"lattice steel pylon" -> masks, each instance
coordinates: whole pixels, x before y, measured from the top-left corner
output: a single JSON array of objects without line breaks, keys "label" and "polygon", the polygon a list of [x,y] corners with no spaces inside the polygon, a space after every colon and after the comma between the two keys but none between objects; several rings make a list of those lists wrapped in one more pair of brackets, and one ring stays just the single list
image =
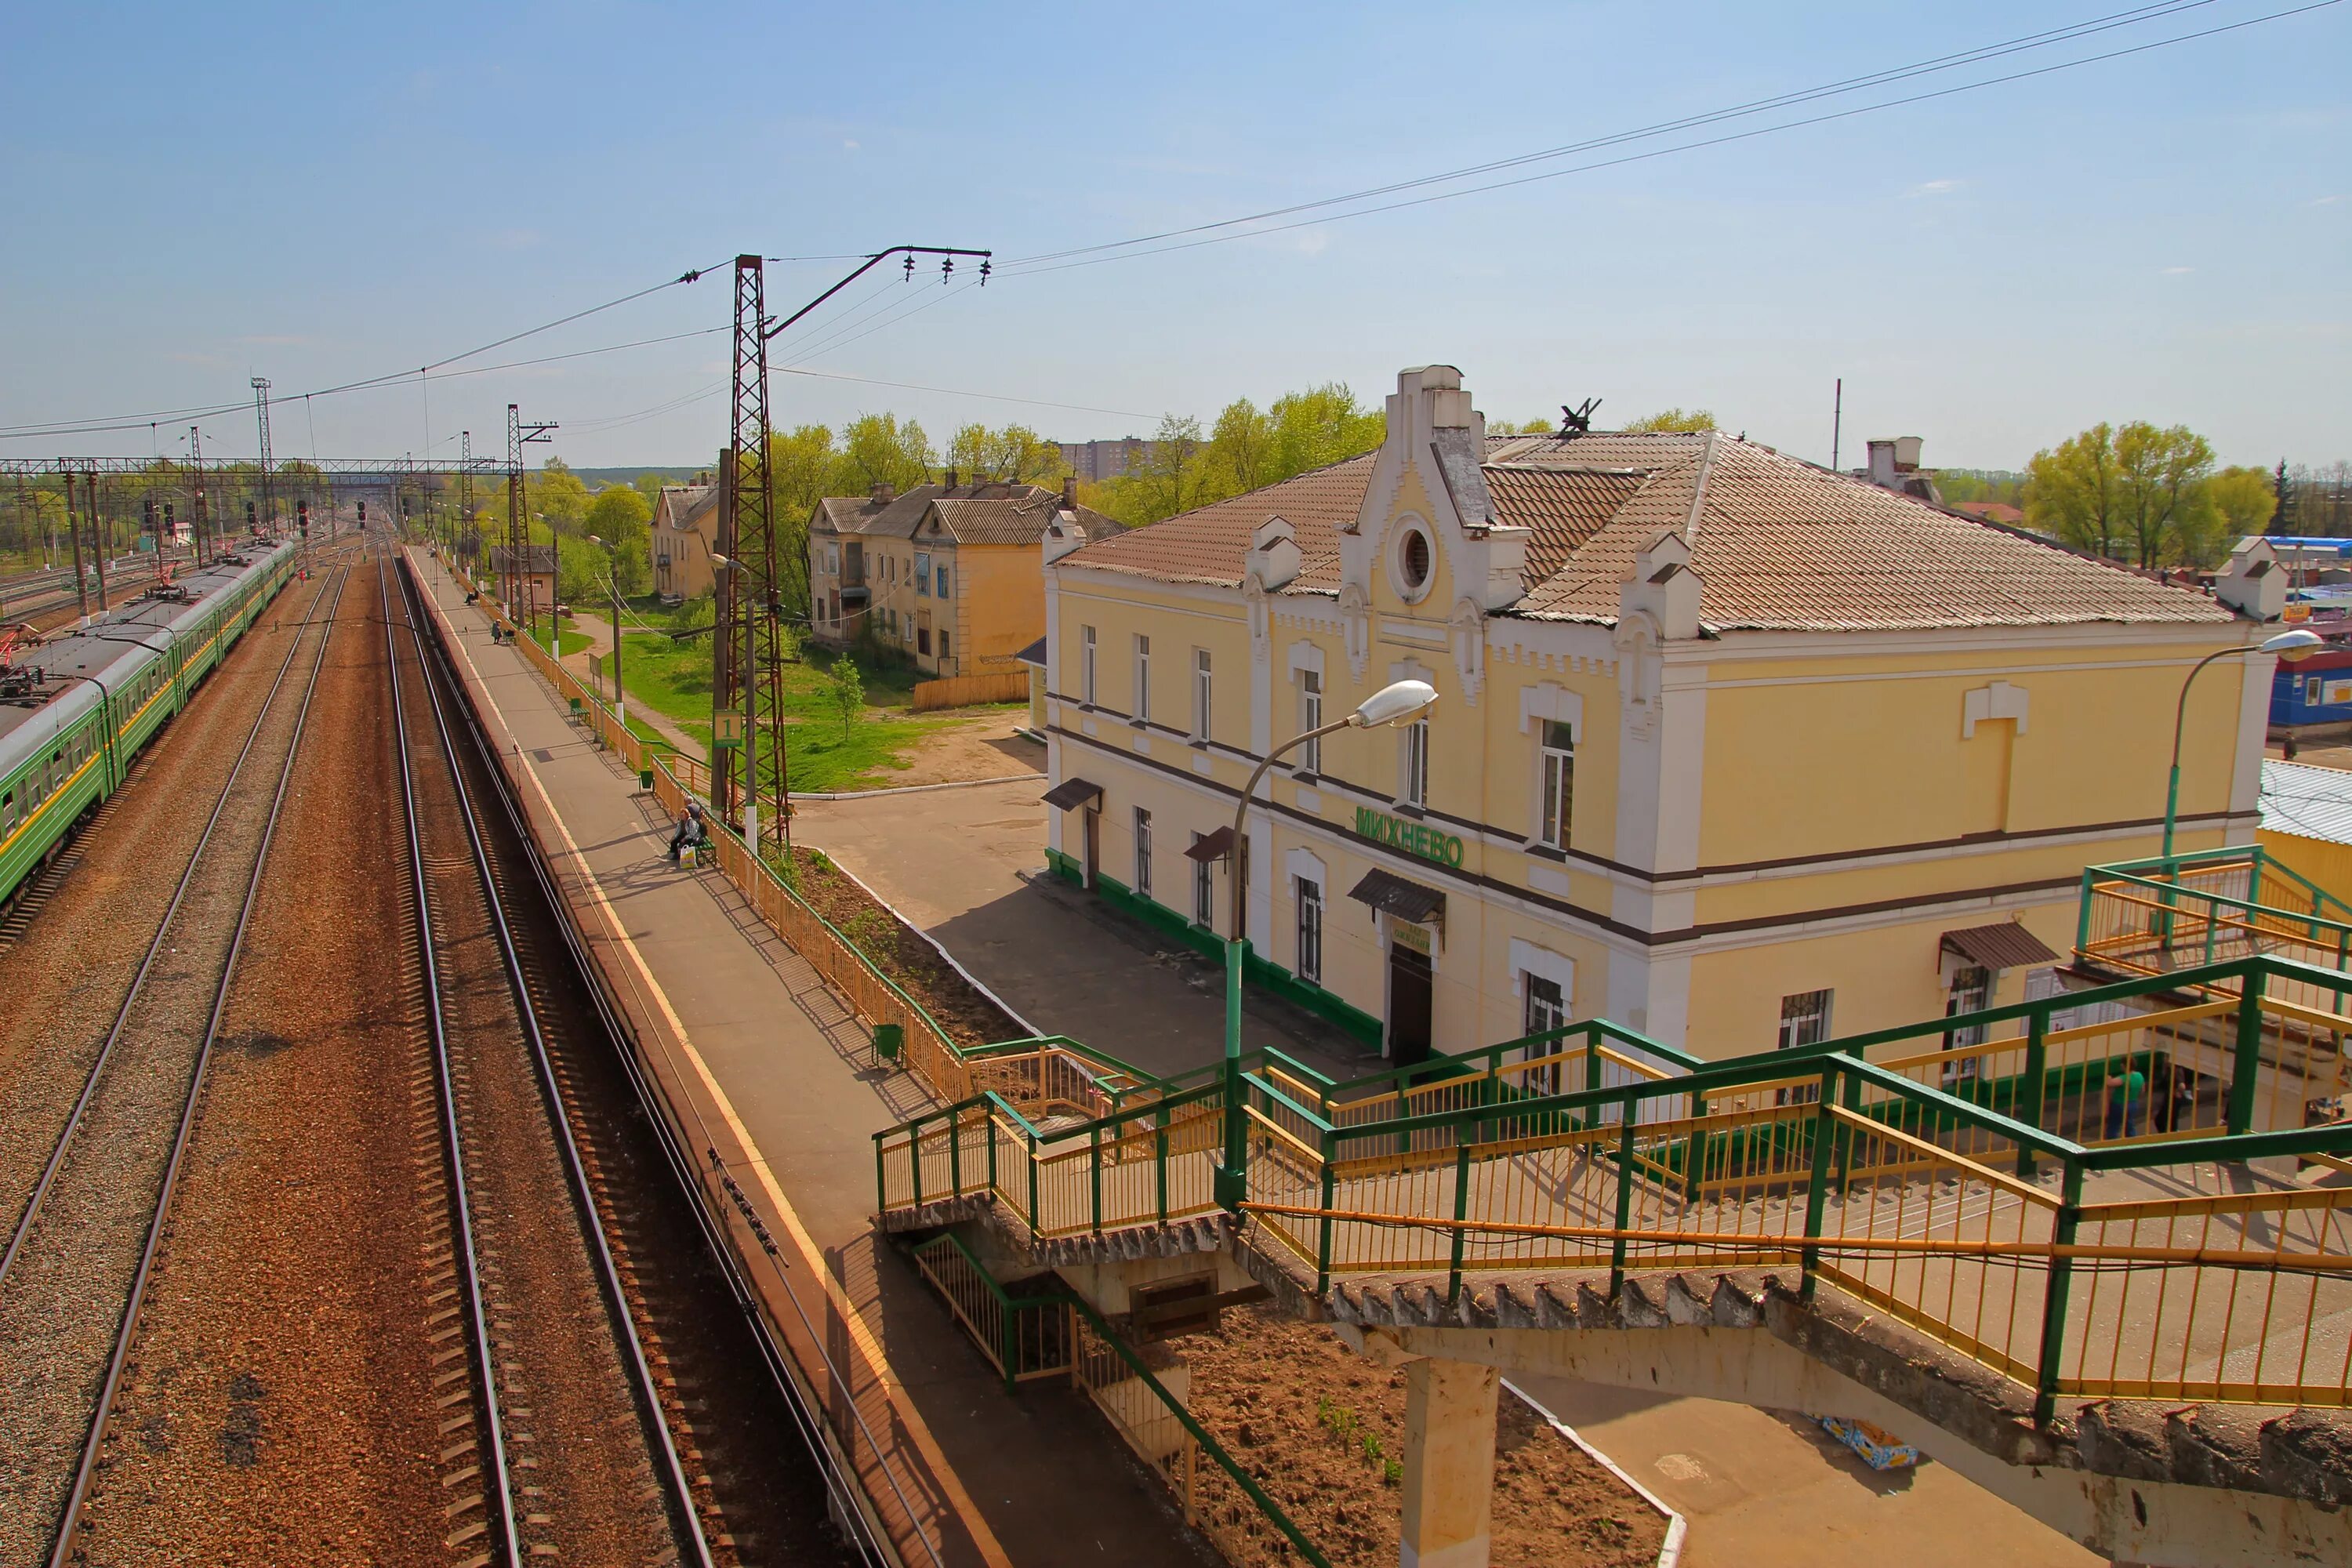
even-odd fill
[{"label": "lattice steel pylon", "polygon": [[[474,569],[478,571],[478,535],[476,528],[473,481],[473,458],[470,442],[470,430],[461,431],[459,516],[457,545],[453,545],[454,552],[462,557],[471,557],[474,561]],[[471,551],[465,547],[469,540],[473,545]]]},{"label": "lattice steel pylon", "polygon": [[[518,404],[507,405],[508,545],[507,570],[501,585],[506,595],[509,623],[527,619],[527,632],[536,635],[537,594],[530,594],[521,615],[518,615],[514,586],[518,576],[529,581],[529,558],[524,552],[529,532],[525,526],[523,447],[526,443],[547,440],[548,433],[559,427],[552,422],[526,425],[520,420]],[[551,626],[554,607],[550,604]]]},{"label": "lattice steel pylon", "polygon": [[206,535],[207,521],[207,500],[205,484],[200,426],[192,425],[189,438],[193,489],[192,501],[192,527],[194,555],[198,565],[208,562],[210,552]]},{"label": "lattice steel pylon", "polygon": [[721,576],[714,701],[721,708],[739,703],[742,716],[740,762],[728,768],[740,781],[742,829],[747,841],[789,847],[791,816],[782,688],[784,591],[793,565],[776,523],[770,461],[767,341],[762,258],[744,254],[736,258],[730,437],[720,529],[732,542],[719,551],[740,564]]},{"label": "lattice steel pylon", "polygon": [[271,384],[267,377],[256,376],[250,380],[255,395],[259,446],[260,520],[264,527],[274,528],[276,521],[272,453],[268,395]]}]

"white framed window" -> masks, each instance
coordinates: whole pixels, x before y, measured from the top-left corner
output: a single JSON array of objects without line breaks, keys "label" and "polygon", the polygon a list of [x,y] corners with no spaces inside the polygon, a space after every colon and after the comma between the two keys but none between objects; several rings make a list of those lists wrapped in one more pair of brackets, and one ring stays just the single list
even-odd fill
[{"label": "white framed window", "polygon": [[935,568],[935,596],[943,600],[950,597],[950,571],[949,565],[942,563]]},{"label": "white framed window", "polygon": [[1402,805],[1416,809],[1425,809],[1427,802],[1430,733],[1428,719],[1422,718],[1404,727],[1401,733],[1401,764],[1400,800]]},{"label": "white framed window", "polygon": [[1568,848],[1571,835],[1574,762],[1574,736],[1570,724],[1546,720],[1541,726],[1538,842],[1554,848]]},{"label": "white framed window", "polygon": [[1097,702],[1097,628],[1091,625],[1082,626],[1081,670],[1081,703],[1091,709]]},{"label": "white framed window", "polygon": [[1207,648],[1194,648],[1194,665],[1192,736],[1196,742],[1205,743],[1211,732],[1213,688],[1211,654]]},{"label": "white framed window", "polygon": [[1294,879],[1297,911],[1295,976],[1302,981],[1319,984],[1322,977],[1322,939],[1324,907],[1321,885],[1304,877]]},{"label": "white framed window", "polygon": [[[1989,1006],[1992,985],[1991,972],[1980,966],[1966,965],[1954,969],[1948,990],[1947,1018],[1980,1012]],[[1981,1057],[1948,1058],[1942,1065],[1942,1079],[1945,1085],[1981,1076],[1983,1062]],[[1982,1046],[1986,1037],[1985,1026],[1979,1024],[1947,1031],[1945,1049],[1957,1049]]]},{"label": "white framed window", "polygon": [[[1214,867],[1213,861],[1191,857],[1193,868],[1193,921],[1198,925],[1206,928],[1213,926],[1214,906]],[[1192,835],[1192,843],[1196,846],[1207,836],[1195,831]]]},{"label": "white framed window", "polygon": [[[1815,1044],[1829,1037],[1833,991],[1825,989],[1783,996],[1777,1044],[1781,1050]],[[1774,1092],[1776,1104],[1804,1103],[1819,1100],[1820,1091],[1818,1083],[1780,1089]]]},{"label": "white framed window", "polygon": [[[1298,671],[1298,731],[1305,734],[1321,727],[1324,719],[1320,673],[1314,669],[1302,668]],[[1298,771],[1308,775],[1319,775],[1321,740],[1307,741],[1297,752]]]},{"label": "white framed window", "polygon": [[1138,807],[1134,811],[1135,870],[1134,885],[1137,895],[1149,899],[1152,891],[1152,823],[1149,809]]},{"label": "white framed window", "polygon": [[931,558],[928,552],[917,552],[914,557],[914,573],[917,595],[920,597],[930,597],[931,581]]},{"label": "white framed window", "polygon": [[1778,1048],[1788,1049],[1816,1044],[1829,1037],[1833,990],[1823,989],[1783,996],[1781,1005],[1778,1041]]},{"label": "white framed window", "polygon": [[1150,716],[1150,647],[1149,636],[1139,634],[1134,636],[1134,684],[1133,716],[1138,722],[1148,722]]},{"label": "white framed window", "polygon": [[[1530,1037],[1562,1028],[1570,1022],[1570,1004],[1564,986],[1556,979],[1525,972],[1521,973],[1523,1002],[1523,1035]],[[1530,1069],[1524,1086],[1529,1092],[1549,1095],[1563,1091],[1562,1063],[1552,1061]],[[1557,1055],[1561,1047],[1559,1041],[1527,1047],[1529,1053],[1538,1058]]]}]

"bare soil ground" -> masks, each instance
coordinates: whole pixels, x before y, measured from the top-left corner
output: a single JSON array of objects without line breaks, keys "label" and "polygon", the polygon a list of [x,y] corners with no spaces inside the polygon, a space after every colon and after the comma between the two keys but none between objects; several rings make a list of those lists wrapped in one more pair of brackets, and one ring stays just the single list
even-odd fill
[{"label": "bare soil ground", "polygon": [[1046,757],[1044,747],[1013,733],[1027,720],[1026,707],[942,710],[920,716],[926,720],[945,718],[963,721],[919,738],[904,755],[909,764],[906,772],[889,773],[889,787],[1004,778],[1025,773],[1042,773]]},{"label": "bare soil ground", "polygon": [[796,887],[803,899],[859,947],[881,971],[918,1001],[957,1045],[973,1047],[1022,1037],[1026,1031],[944,960],[931,943],[869,896],[819,852],[795,847]]},{"label": "bare soil ground", "polygon": [[[1405,1373],[1387,1371],[1349,1351],[1327,1331],[1263,1307],[1226,1313],[1223,1332],[1180,1339],[1173,1346],[1191,1365],[1191,1411],[1339,1568],[1382,1568],[1394,1562],[1402,1524],[1402,1489],[1391,1461],[1402,1461],[1405,1429]],[[1663,1518],[1507,1389],[1499,1411],[1491,1560],[1496,1568],[1645,1568],[1655,1562],[1665,1532]],[[1296,1558],[1223,1470],[1204,1461],[1198,1469],[1200,1489],[1240,1568],[1295,1563]]]}]

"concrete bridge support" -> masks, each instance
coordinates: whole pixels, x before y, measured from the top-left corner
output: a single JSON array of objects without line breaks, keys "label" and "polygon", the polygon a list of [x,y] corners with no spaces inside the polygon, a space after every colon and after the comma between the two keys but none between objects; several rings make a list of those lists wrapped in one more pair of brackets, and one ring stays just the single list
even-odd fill
[{"label": "concrete bridge support", "polygon": [[1424,1357],[1412,1361],[1407,1370],[1407,1401],[1400,1568],[1487,1568],[1500,1373],[1491,1365]]}]

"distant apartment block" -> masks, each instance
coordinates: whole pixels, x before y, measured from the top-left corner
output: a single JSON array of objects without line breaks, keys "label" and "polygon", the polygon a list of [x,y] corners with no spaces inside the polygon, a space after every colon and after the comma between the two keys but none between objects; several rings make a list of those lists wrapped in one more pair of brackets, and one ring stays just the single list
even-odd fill
[{"label": "distant apartment block", "polygon": [[1079,479],[1090,482],[1101,482],[1122,475],[1150,458],[1152,442],[1135,437],[1058,443],[1063,461]]}]

